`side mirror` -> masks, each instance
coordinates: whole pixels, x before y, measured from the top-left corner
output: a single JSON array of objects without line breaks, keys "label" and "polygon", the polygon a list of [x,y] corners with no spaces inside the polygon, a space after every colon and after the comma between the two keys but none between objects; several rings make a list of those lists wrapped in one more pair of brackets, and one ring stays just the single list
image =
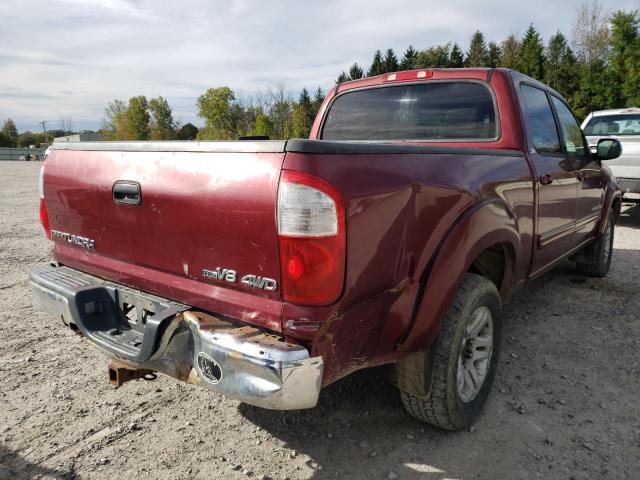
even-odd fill
[{"label": "side mirror", "polygon": [[614,139],[603,139],[598,142],[596,156],[598,160],[608,160],[617,158],[621,155],[622,151],[622,145],[618,140]]}]

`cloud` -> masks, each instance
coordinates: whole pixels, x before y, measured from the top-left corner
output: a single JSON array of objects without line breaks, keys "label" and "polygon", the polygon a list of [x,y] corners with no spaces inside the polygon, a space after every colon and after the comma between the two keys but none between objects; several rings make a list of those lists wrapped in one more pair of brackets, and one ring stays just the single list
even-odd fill
[{"label": "cloud", "polygon": [[[104,107],[115,98],[126,99],[134,95],[165,96],[180,119],[197,123],[195,100],[206,88],[224,85],[233,88],[241,98],[283,83],[294,95],[303,87],[329,89],[340,72],[356,61],[366,70],[376,49],[394,48],[399,58],[409,44],[419,49],[447,42],[458,42],[465,50],[473,32],[480,28],[489,40],[501,40],[512,32],[522,34],[532,21],[546,40],[559,29],[569,36],[579,1],[540,0],[526,14],[518,2],[462,0],[439,2],[435,0],[405,0],[394,2],[379,0],[331,0],[315,1],[285,0],[182,0],[178,2],[150,0],[2,0],[0,6],[0,118],[12,116],[20,128],[37,128],[37,121],[71,117],[78,127],[100,127]],[[616,9],[637,9],[636,0],[617,0]]]},{"label": "cloud", "polygon": [[57,0],[57,1],[70,4],[75,4],[75,6],[96,9],[106,10],[125,15],[137,18],[153,18],[154,16],[150,11],[141,9],[134,4],[134,2],[126,0]]}]

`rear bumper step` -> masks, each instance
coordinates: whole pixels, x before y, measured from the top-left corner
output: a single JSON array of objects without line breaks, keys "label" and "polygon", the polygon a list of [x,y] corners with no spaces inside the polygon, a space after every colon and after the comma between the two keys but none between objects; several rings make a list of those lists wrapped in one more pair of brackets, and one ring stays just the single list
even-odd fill
[{"label": "rear bumper step", "polygon": [[30,274],[30,282],[34,303],[82,334],[110,356],[135,369],[164,373],[181,380],[196,384],[255,406],[281,410],[311,408],[316,405],[322,381],[323,362],[321,357],[311,358],[304,347],[286,342],[279,337],[250,326],[244,326],[201,312],[191,310],[187,306],[101,279],[56,263],[34,267]]}]

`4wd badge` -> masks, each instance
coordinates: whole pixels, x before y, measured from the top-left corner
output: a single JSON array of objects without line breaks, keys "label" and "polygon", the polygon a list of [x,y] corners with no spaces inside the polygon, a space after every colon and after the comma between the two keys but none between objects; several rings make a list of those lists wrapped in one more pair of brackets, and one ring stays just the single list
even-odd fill
[{"label": "4wd badge", "polygon": [[[251,274],[243,276],[240,280],[240,283],[249,287],[267,290],[268,291],[273,291],[277,290],[277,284],[276,280],[270,278],[258,276]],[[231,283],[236,283],[238,276],[236,270],[218,267],[215,270],[203,269],[202,276],[209,279],[225,281]]]}]

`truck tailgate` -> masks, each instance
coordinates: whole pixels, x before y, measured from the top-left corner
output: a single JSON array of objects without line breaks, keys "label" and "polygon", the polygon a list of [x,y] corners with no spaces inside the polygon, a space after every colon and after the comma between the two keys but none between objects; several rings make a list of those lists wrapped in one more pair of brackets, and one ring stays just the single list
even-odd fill
[{"label": "truck tailgate", "polygon": [[[277,228],[275,220],[278,182],[284,156],[284,142],[159,142],[153,143],[105,142],[56,146],[45,163],[44,194],[51,228],[63,235],[54,233],[54,256],[59,262],[102,277],[188,304],[278,330],[280,326],[280,275]],[[254,286],[241,282],[242,278],[250,275],[271,279],[273,283]],[[71,234],[95,241],[93,249],[68,240]],[[139,189],[139,197],[126,194]]]}]

